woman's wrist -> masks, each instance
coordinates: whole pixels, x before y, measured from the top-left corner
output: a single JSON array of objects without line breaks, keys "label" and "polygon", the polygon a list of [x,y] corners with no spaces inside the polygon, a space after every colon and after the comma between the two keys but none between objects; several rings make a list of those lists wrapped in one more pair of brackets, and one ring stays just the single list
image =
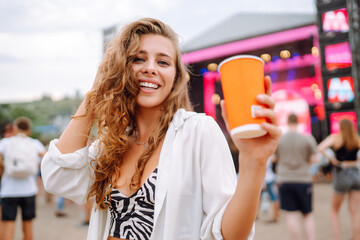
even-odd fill
[{"label": "woman's wrist", "polygon": [[252,154],[245,154],[240,152],[239,155],[238,162],[239,160],[239,165],[245,166],[252,169],[257,170],[265,169],[266,170],[267,165],[267,161],[266,157]]},{"label": "woman's wrist", "polygon": [[250,181],[255,181],[257,180],[262,183],[264,178],[267,166],[267,161],[254,159],[250,154],[250,156],[239,154],[239,177],[242,176]]}]

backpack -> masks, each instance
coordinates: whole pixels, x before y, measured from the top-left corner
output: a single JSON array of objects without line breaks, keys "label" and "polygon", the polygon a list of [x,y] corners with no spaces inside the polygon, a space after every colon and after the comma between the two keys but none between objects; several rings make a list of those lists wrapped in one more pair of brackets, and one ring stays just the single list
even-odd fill
[{"label": "backpack", "polygon": [[38,153],[33,139],[29,137],[21,135],[17,135],[12,137],[8,138],[5,148],[4,161],[4,173],[9,176],[15,178],[24,178],[29,176],[34,175],[38,172]]}]

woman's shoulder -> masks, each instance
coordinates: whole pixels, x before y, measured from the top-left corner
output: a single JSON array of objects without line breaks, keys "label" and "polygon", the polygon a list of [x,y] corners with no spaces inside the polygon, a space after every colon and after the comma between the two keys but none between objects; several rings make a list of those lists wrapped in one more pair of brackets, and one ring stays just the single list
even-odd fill
[{"label": "woman's shoulder", "polygon": [[175,132],[181,132],[184,134],[195,134],[200,139],[207,138],[211,139],[213,138],[217,138],[224,135],[220,127],[213,117],[207,115],[203,113],[199,113],[195,112],[182,110],[174,120],[173,123]]},{"label": "woman's shoulder", "polygon": [[326,139],[329,145],[329,147],[333,148],[334,149],[338,149],[342,147],[343,143],[342,137],[340,133],[332,133],[334,134],[330,134]]},{"label": "woman's shoulder", "polygon": [[338,133],[333,133],[331,134],[326,138],[334,141],[337,141],[341,139],[341,135]]},{"label": "woman's shoulder", "polygon": [[173,121],[175,125],[179,127],[180,126],[186,123],[188,124],[186,125],[192,125],[197,123],[204,124],[216,124],[216,121],[210,116],[208,116],[204,113],[200,113],[192,111],[187,111],[184,109],[179,109],[174,116]]},{"label": "woman's shoulder", "polygon": [[[226,146],[228,147],[226,139],[223,131],[213,117],[206,115],[207,114],[183,110],[181,114],[183,116],[180,121],[177,116],[176,121],[174,121],[174,125],[173,131],[184,139],[188,141],[199,141],[205,144],[213,144],[215,140],[218,145]],[[221,145],[219,141],[223,143]],[[181,122],[181,124],[178,123]]]}]

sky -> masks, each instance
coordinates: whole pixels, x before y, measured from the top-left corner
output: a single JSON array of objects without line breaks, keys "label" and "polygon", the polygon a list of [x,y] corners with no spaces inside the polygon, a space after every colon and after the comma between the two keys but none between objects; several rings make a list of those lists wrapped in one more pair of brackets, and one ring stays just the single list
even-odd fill
[{"label": "sky", "polygon": [[193,0],[45,0],[0,0],[0,103],[21,102],[40,99],[44,96],[50,96],[53,100],[74,96],[76,92],[84,94],[90,89],[98,66],[102,58],[103,29],[128,23],[141,17],[151,17],[160,19],[172,27],[181,36],[181,42],[185,43],[226,19],[237,13],[265,12],[280,13],[290,12],[311,13],[316,12],[315,0]]}]

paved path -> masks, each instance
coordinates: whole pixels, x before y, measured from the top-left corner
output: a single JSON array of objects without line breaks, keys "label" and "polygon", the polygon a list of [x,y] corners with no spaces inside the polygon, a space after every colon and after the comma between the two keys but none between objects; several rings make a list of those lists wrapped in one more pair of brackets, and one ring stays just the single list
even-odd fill
[{"label": "paved path", "polygon": [[[39,195],[38,200],[38,206],[37,217],[34,223],[34,240],[79,240],[86,239],[87,227],[79,227],[78,225],[82,220],[84,215],[81,208],[77,204],[67,202],[65,209],[68,214],[67,218],[57,218],[54,214],[55,207],[56,205],[54,200],[53,203],[46,203],[43,197]],[[314,210],[317,232],[317,240],[331,240],[329,213],[331,194],[331,185],[328,183],[316,183],[314,190]],[[289,238],[286,230],[284,213],[281,215],[279,223],[275,223],[269,224],[264,222],[271,217],[271,212],[267,214],[261,214],[259,218],[256,222],[256,231],[255,240],[288,240]],[[349,240],[351,238],[350,219],[347,209],[347,200],[343,205],[341,211],[342,233],[341,239]],[[21,225],[19,221],[17,221],[16,235],[15,240],[22,240]]]}]

